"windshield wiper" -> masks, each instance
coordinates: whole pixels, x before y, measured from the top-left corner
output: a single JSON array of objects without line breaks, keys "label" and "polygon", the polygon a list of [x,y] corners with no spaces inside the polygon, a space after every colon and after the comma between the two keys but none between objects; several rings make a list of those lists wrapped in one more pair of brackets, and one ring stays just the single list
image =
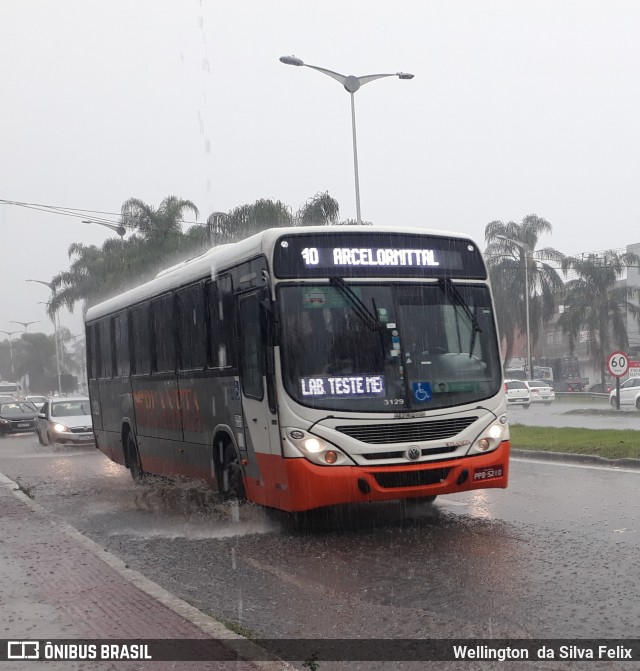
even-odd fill
[{"label": "windshield wiper", "polygon": [[464,312],[470,321],[472,328],[469,352],[469,357],[472,357],[477,334],[482,332],[475,315],[454,283],[448,278],[441,278],[438,283],[443,292],[452,299],[452,302],[456,303]]},{"label": "windshield wiper", "polygon": [[345,282],[341,277],[331,277],[329,280],[331,286],[334,286],[349,302],[353,310],[356,314],[365,324],[371,331],[376,331],[380,329],[379,323],[375,314],[373,314],[349,286]]}]

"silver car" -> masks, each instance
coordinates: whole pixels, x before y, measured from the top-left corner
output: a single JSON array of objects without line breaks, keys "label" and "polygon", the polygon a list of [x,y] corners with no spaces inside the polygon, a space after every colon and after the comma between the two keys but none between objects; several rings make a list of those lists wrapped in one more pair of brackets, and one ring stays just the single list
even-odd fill
[{"label": "silver car", "polygon": [[90,411],[90,403],[88,397],[66,397],[64,398],[51,398],[47,400],[38,416],[36,429],[41,445],[62,444],[91,444],[95,442]]},{"label": "silver car", "polygon": [[521,405],[525,408],[529,408],[530,404],[530,393],[528,387],[524,381],[511,379],[506,379],[504,385],[504,391],[508,406],[515,405]]},{"label": "silver car", "polygon": [[547,405],[550,405],[555,399],[555,391],[548,382],[539,380],[526,381],[530,394],[531,402],[543,402]]}]

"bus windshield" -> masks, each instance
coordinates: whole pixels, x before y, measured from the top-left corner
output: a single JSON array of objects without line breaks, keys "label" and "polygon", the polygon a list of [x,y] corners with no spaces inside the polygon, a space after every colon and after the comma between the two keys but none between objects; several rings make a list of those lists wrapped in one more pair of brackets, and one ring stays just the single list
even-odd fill
[{"label": "bus windshield", "polygon": [[278,293],[281,313],[281,353],[284,383],[288,393],[301,404],[324,409],[381,412],[415,411],[456,406],[488,398],[500,391],[501,371],[489,290],[486,285],[453,284],[447,281],[425,284],[383,284],[345,283],[341,281],[330,284],[279,285]]}]

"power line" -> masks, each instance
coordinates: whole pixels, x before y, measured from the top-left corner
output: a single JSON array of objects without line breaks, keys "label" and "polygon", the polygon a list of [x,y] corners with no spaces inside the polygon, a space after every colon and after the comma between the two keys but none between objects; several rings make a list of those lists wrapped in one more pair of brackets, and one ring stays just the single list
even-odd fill
[{"label": "power line", "polygon": [[[27,209],[83,219],[90,215],[93,220],[100,223],[106,223],[116,225],[126,225],[121,222],[121,214],[117,213],[87,209],[67,207],[9,200],[5,199],[0,199],[0,204],[6,205],[10,205]],[[207,225],[205,223],[187,220],[182,220],[182,223],[193,225]],[[95,215],[108,215],[117,219],[111,219],[104,217],[93,216]],[[133,225],[127,225],[128,228],[135,229]]]}]

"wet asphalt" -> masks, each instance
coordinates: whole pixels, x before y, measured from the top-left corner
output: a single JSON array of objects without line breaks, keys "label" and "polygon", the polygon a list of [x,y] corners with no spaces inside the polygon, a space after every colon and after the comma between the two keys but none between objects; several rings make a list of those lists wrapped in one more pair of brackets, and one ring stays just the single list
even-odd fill
[{"label": "wet asphalt", "polygon": [[[640,470],[513,459],[508,490],[484,490],[440,498],[432,505],[377,504],[316,513],[297,523],[256,506],[219,503],[212,493],[194,484],[154,480],[135,484],[124,468],[112,463],[93,448],[41,447],[31,435],[0,438],[0,471],[18,482],[48,511],[69,523],[157,583],[216,618],[239,625],[259,637],[430,638],[469,637],[506,638],[629,638],[640,629]],[[563,417],[555,408],[509,409],[511,423],[517,415]],[[423,668],[415,665],[387,662],[349,668]],[[347,668],[343,665],[323,663],[320,669]]]}]

